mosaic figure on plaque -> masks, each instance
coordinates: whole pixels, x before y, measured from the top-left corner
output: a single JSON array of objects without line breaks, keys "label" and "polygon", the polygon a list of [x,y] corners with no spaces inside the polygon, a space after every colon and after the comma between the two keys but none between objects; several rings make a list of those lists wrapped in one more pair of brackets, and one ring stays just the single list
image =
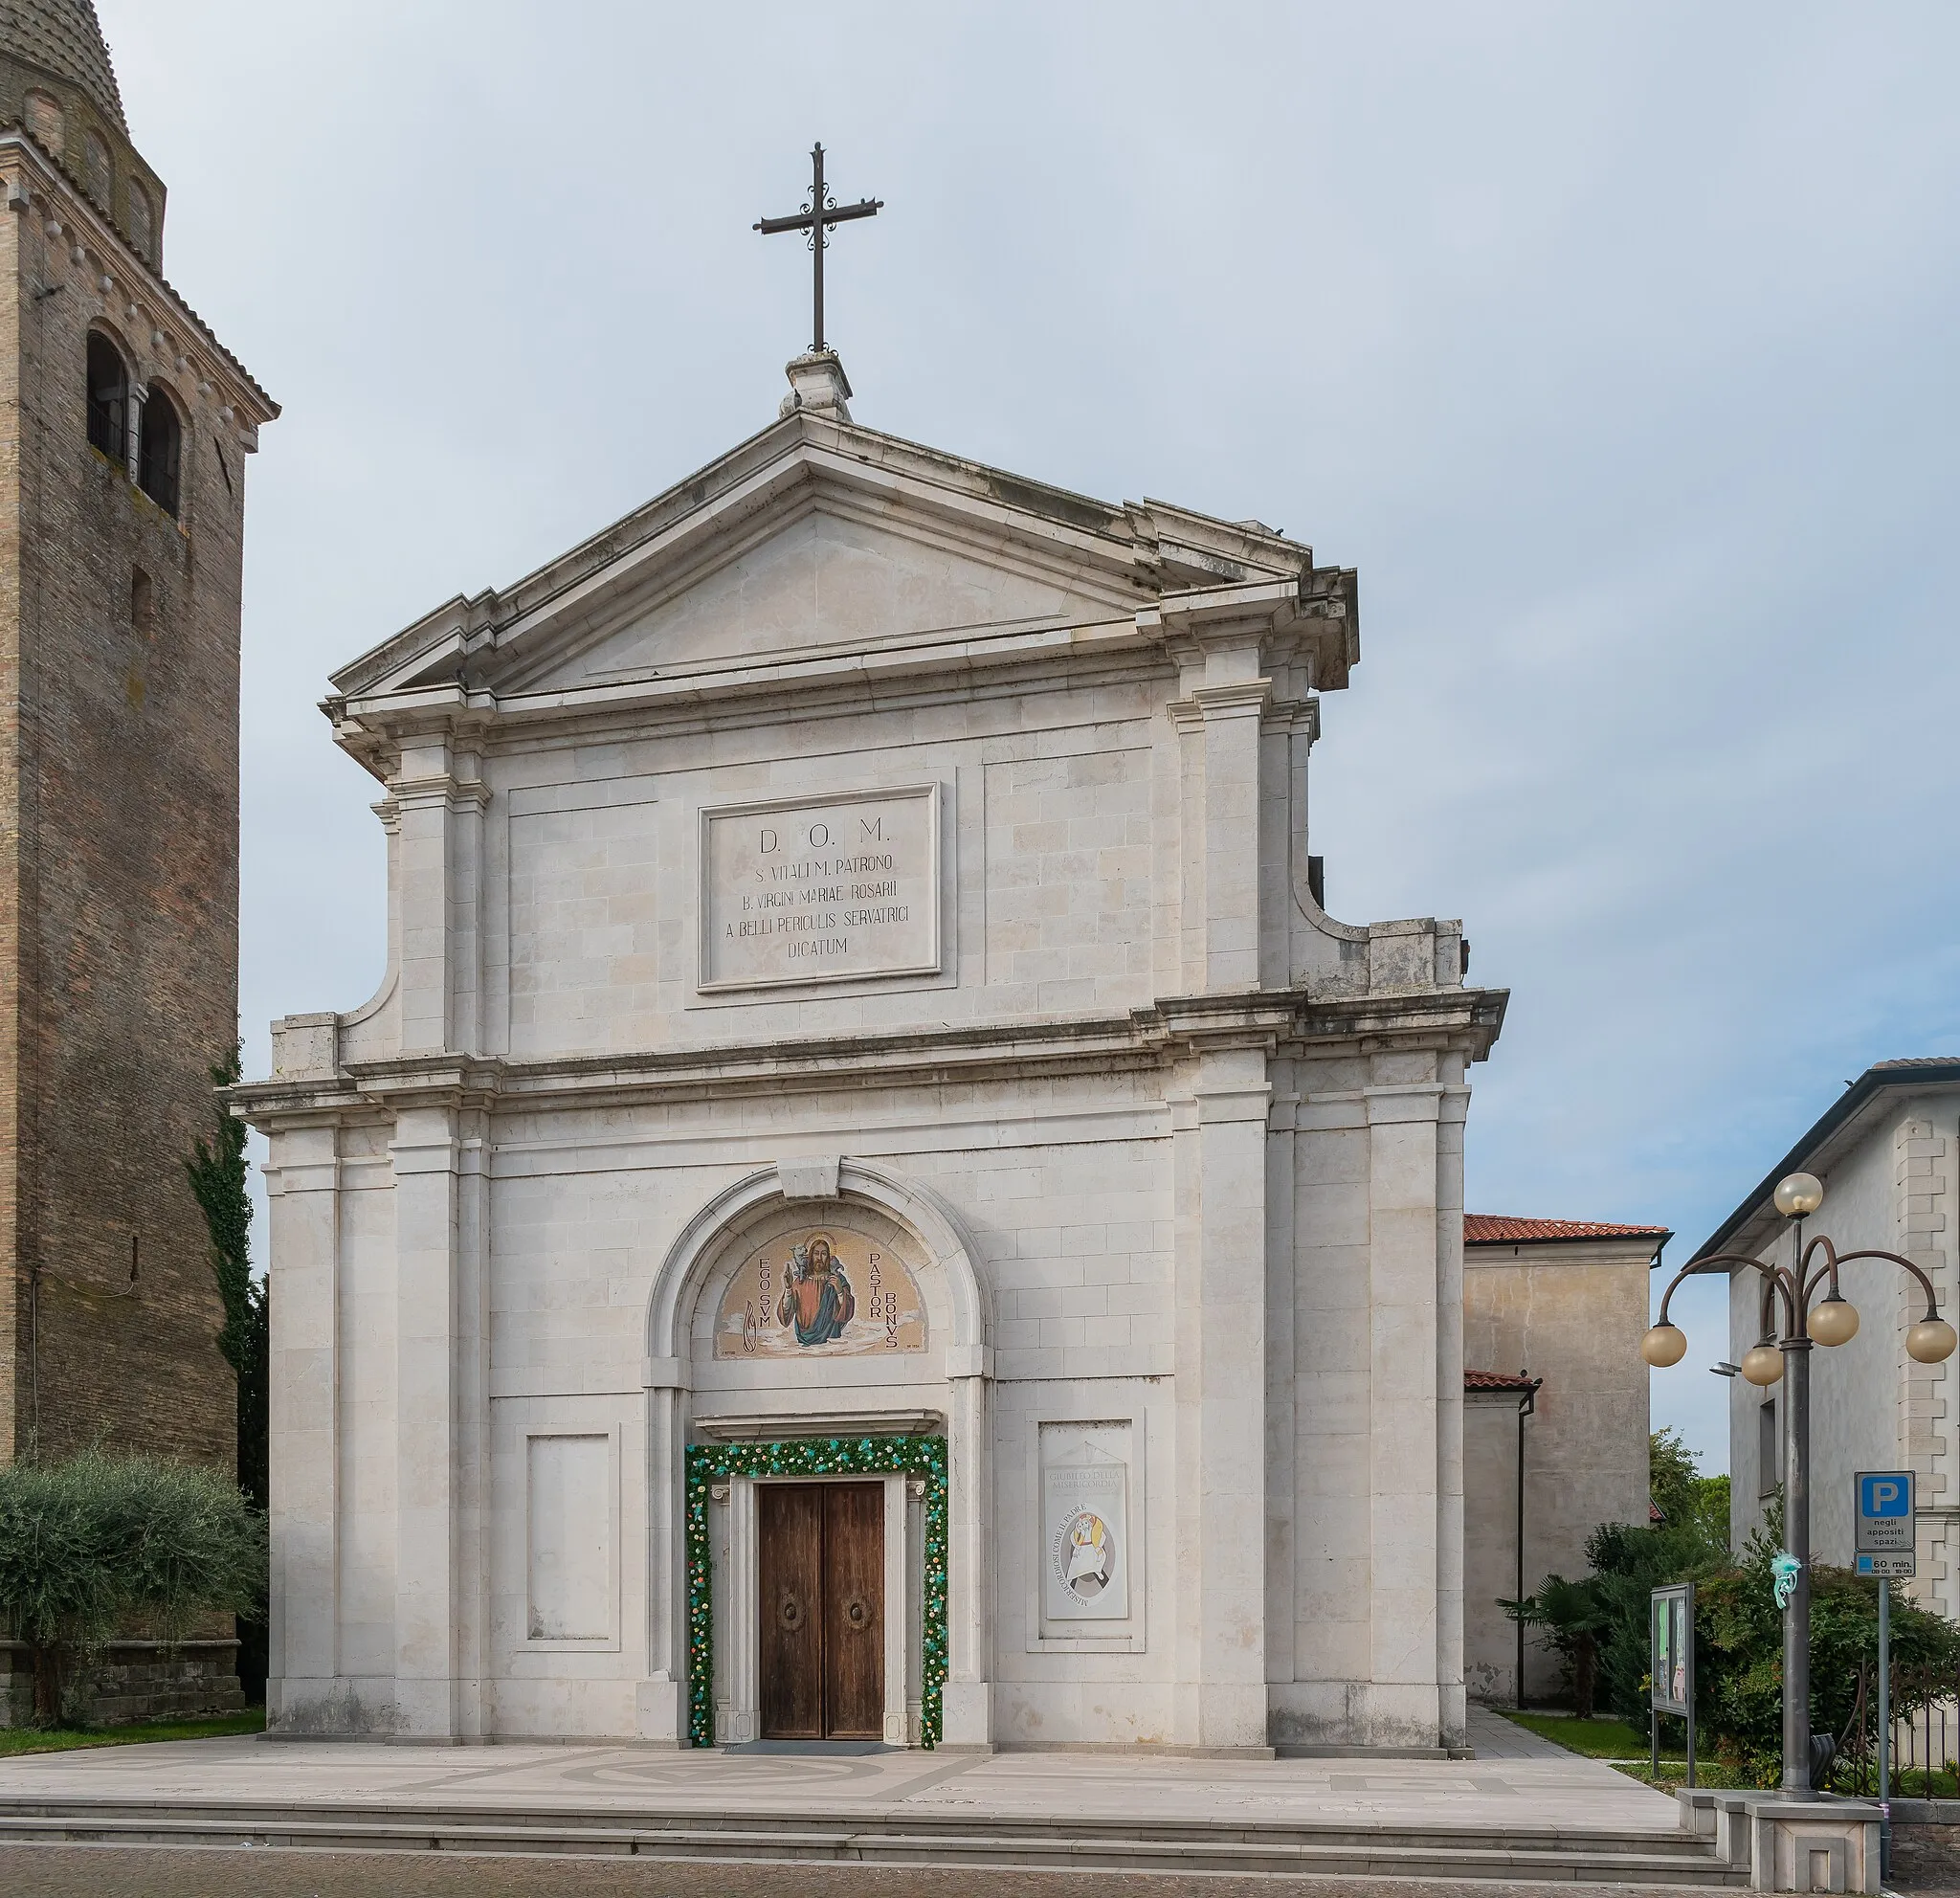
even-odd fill
[{"label": "mosaic figure on plaque", "polygon": [[792,1328],[798,1345],[804,1348],[828,1344],[841,1338],[857,1308],[852,1286],[826,1236],[818,1235],[794,1247],[785,1272],[785,1287],[776,1313],[779,1325]]},{"label": "mosaic figure on plaque", "polygon": [[1079,1512],[1068,1525],[1064,1584],[1079,1599],[1089,1600],[1102,1594],[1109,1582],[1114,1552],[1113,1539],[1105,1523],[1096,1514],[1085,1509]]}]

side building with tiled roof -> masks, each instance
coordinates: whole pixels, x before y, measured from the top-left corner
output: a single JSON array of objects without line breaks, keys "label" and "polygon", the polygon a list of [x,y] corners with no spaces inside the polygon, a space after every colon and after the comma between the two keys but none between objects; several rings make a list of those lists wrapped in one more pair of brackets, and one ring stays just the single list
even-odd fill
[{"label": "side building with tiled roof", "polygon": [[[1960,1058],[1933,1057],[1881,1061],[1851,1082],[1695,1251],[1787,1262],[1793,1235],[1771,1203],[1775,1182],[1793,1171],[1813,1172],[1826,1187],[1822,1207],[1805,1223],[1806,1237],[1826,1234],[1840,1254],[1867,1248],[1902,1254],[1930,1276],[1942,1314],[1951,1319],[1960,1301],[1955,1232],[1960,1223]],[[1908,1276],[1894,1265],[1869,1260],[1843,1267],[1840,1287],[1860,1315],[1858,1332],[1848,1343],[1812,1353],[1810,1383],[1813,1560],[1848,1566],[1853,1556],[1853,1479],[1859,1471],[1909,1468],[1916,1472],[1917,1578],[1901,1584],[1925,1604],[1960,1619],[1960,1399],[1955,1399],[1956,1363],[1916,1364],[1904,1352],[1904,1330],[1925,1312]],[[1782,1383],[1765,1389],[1729,1375],[1731,1531],[1737,1545],[1760,1523],[1777,1486],[1782,1423]],[[1760,1275],[1739,1267],[1730,1274],[1727,1363],[1737,1364],[1761,1334]],[[1704,1374],[1692,1356],[1664,1376]]]},{"label": "side building with tiled roof", "polygon": [[1638,1346],[1647,1325],[1650,1265],[1671,1236],[1666,1227],[1468,1214],[1464,1217],[1465,1678],[1470,1697],[1500,1704],[1517,1702],[1521,1665],[1526,1701],[1551,1699],[1560,1688],[1558,1658],[1510,1622],[1497,1602],[1534,1590],[1547,1574],[1583,1574],[1587,1535],[1602,1521],[1645,1522],[1649,1508],[1648,1377]]}]

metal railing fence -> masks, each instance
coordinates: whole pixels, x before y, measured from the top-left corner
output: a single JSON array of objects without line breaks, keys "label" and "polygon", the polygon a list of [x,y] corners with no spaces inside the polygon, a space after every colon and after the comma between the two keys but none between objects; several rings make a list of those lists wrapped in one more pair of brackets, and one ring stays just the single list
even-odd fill
[{"label": "metal railing fence", "polygon": [[[1960,1761],[1960,1668],[1906,1665],[1895,1663],[1891,1670],[1890,1798],[1954,1797],[1956,1761]],[[1829,1771],[1832,1790],[1877,1798],[1877,1663],[1860,1660],[1854,1708],[1837,1742],[1837,1753]]]}]

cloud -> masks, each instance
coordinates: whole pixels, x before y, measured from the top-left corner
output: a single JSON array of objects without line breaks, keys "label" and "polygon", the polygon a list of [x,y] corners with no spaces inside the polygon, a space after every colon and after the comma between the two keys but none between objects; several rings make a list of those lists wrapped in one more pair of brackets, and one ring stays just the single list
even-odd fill
[{"label": "cloud", "polygon": [[[263,1069],[269,1016],[360,1001],[382,961],[381,846],[368,786],[312,709],[329,669],[441,599],[522,573],[766,423],[807,326],[806,259],[748,225],[800,201],[810,141],[825,140],[838,194],[888,201],[832,253],[831,321],[869,423],[1109,497],[1153,494],[1279,523],[1362,574],[1364,664],[1327,709],[1314,804],[1333,907],[1347,918],[1460,913],[1481,978],[1513,989],[1512,1013],[1470,1120],[1471,1202],[1487,1210],[1668,1221],[1696,1240],[1870,1059],[1960,1047],[1950,827],[1955,801],[1954,247],[1960,125],[1946,96],[1960,23],[1945,7],[1102,6],[654,8],[361,0],[325,10],[213,0],[159,10],[101,0],[136,139],[168,184],[168,274],[286,406],[251,474],[245,689],[244,1006],[250,1065]],[[1656,1411],[1722,1461],[1717,1379],[1657,1383]],[[1691,1366],[1725,1345],[1698,1321]]]}]

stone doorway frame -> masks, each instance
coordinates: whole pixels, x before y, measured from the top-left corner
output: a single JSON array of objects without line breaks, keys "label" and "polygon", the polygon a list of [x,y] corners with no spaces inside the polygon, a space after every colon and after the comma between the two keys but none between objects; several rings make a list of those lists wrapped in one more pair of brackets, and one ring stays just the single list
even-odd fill
[{"label": "stone doorway frame", "polygon": [[[696,1519],[694,1472],[714,1460],[727,1474],[917,1474],[927,1483],[927,1547],[938,1537],[946,1581],[937,1642],[924,1642],[921,1682],[942,1682],[923,1713],[921,1743],[991,1751],[992,1591],[990,1564],[992,1476],[991,1298],[977,1250],[952,1208],[923,1182],[881,1165],[846,1157],[791,1158],[743,1174],[702,1205],[674,1239],[654,1283],[647,1314],[645,1444],[648,1507],[646,1673],[639,1684],[637,1724],[641,1737],[667,1745],[712,1745],[713,1687],[692,1668],[699,1621],[712,1653],[712,1598],[695,1591],[697,1548],[706,1576],[706,1488]],[[689,1332],[695,1300],[726,1245],[786,1203],[818,1199],[863,1202],[906,1226],[945,1274],[952,1303],[951,1336],[944,1348],[945,1437],[891,1438],[874,1434],[903,1424],[874,1416],[849,1419],[858,1433],[760,1444],[691,1444]],[[865,1444],[935,1445],[932,1470],[904,1464],[815,1467],[800,1459]],[[741,1457],[773,1450],[797,1459],[774,1471],[739,1467]]]},{"label": "stone doorway frame", "polygon": [[[687,1552],[689,1743],[696,1747],[746,1744],[760,1738],[759,1545],[755,1496],[760,1484],[881,1480],[884,1493],[884,1744],[933,1749],[943,1736],[947,1629],[947,1442],[943,1437],[872,1436],[694,1445],[687,1451]],[[909,1636],[913,1538],[908,1532],[909,1501],[923,1502],[922,1535],[918,1538],[921,1622],[917,1728],[911,1723],[908,1690],[913,1671]],[[716,1630],[710,1506],[726,1499],[731,1572],[726,1579],[727,1627]],[[714,1686],[718,1631],[725,1653],[726,1704],[718,1708]]]},{"label": "stone doorway frame", "polygon": [[[884,1741],[888,1747],[934,1747],[943,1727],[947,1641],[947,1551],[945,1535],[945,1482],[913,1470],[835,1467],[814,1476],[795,1469],[705,1478],[705,1506],[700,1507],[702,1568],[696,1575],[696,1451],[688,1451],[688,1604],[705,1603],[705,1638],[698,1638],[692,1613],[688,1629],[688,1736],[694,1745],[740,1746],[763,1738],[763,1682],[761,1678],[761,1537],[757,1524],[757,1490],[767,1483],[879,1483],[884,1489]],[[714,1504],[726,1504],[730,1573],[725,1577],[726,1627],[716,1627],[709,1511]],[[937,1440],[875,1439],[819,1442],[828,1462],[844,1450],[862,1458],[866,1444]],[[738,1445],[778,1462],[786,1452],[793,1462],[813,1445],[786,1441]],[[920,1603],[921,1655],[911,1654],[911,1605]],[[924,1503],[920,1531],[911,1530],[911,1501]],[[715,1694],[718,1654],[726,1694]],[[911,1699],[914,1663],[920,1694]],[[912,1575],[920,1576],[920,1592],[913,1597]]]}]

